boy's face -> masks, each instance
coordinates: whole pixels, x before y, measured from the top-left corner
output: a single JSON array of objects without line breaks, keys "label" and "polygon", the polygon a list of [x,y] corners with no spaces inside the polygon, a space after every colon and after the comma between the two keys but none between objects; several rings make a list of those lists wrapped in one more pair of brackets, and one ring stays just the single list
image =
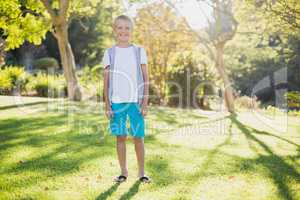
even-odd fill
[{"label": "boy's face", "polygon": [[114,28],[115,35],[118,42],[129,42],[131,36],[132,26],[130,22],[126,20],[120,19],[118,20],[117,20],[115,25]]}]

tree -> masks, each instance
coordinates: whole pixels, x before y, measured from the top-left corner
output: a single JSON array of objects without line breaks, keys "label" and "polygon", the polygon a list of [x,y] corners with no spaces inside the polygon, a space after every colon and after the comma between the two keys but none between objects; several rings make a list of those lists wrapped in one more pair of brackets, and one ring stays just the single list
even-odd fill
[{"label": "tree", "polygon": [[166,86],[169,71],[171,66],[175,61],[175,57],[179,52],[192,51],[195,39],[194,35],[187,34],[188,30],[187,25],[182,17],[176,16],[174,12],[167,6],[161,3],[152,3],[154,4],[147,5],[139,10],[135,18],[134,39],[140,44],[146,47],[148,55],[148,62],[150,74],[150,80],[153,80],[151,87],[155,92],[161,102],[159,103],[166,103],[166,94],[167,84]]},{"label": "tree", "polygon": [[300,29],[300,1],[298,0],[246,0],[246,1],[256,6],[256,8],[260,8],[270,20],[274,25],[274,20],[275,18],[275,23],[281,27],[289,28],[291,30],[295,30]]},{"label": "tree", "polygon": [[69,38],[73,51],[76,63],[80,66],[92,66],[97,65],[101,62],[104,51],[107,46],[112,43],[113,38],[111,37],[112,33],[112,26],[111,26],[113,14],[118,12],[118,8],[110,7],[106,7],[109,6],[107,2],[102,1],[96,5],[96,9],[95,13],[89,16],[81,16],[73,19],[69,26]]},{"label": "tree", "polygon": [[70,100],[81,100],[82,94],[75,72],[75,61],[71,47],[68,38],[68,21],[67,17],[70,4],[69,0],[59,0],[59,7],[58,11],[51,6],[51,1],[45,0],[41,0],[47,11],[50,15],[51,22],[53,27],[53,32],[52,32],[56,39],[57,39],[61,58],[62,65],[64,70],[64,75],[66,79],[67,83],[68,91],[68,96]]},{"label": "tree", "polygon": [[215,0],[213,7],[213,15],[215,20],[212,24],[211,22],[208,30],[210,34],[210,39],[215,47],[216,53],[216,67],[224,83],[225,87],[225,101],[229,112],[234,112],[234,99],[232,86],[227,74],[225,71],[224,58],[224,49],[227,42],[231,40],[234,36],[236,32],[238,24],[233,15],[232,10],[232,0]]},{"label": "tree", "polygon": [[[212,8],[212,19],[207,18],[209,25],[206,30],[206,34],[204,36],[204,32],[196,30],[190,26],[190,30],[197,34],[198,41],[207,51],[211,58],[211,59],[215,61],[215,66],[223,82],[224,86],[224,95],[226,106],[229,112],[233,113],[235,111],[234,106],[234,102],[233,89],[231,85],[231,82],[225,69],[224,60],[224,50],[226,43],[232,39],[236,33],[238,24],[234,17],[232,7],[232,0],[202,0],[206,3]],[[167,0],[167,4],[176,10],[178,14],[181,14],[179,8],[178,10],[175,4],[177,1]]]},{"label": "tree", "polygon": [[46,32],[51,28],[50,23],[42,17],[38,17],[43,13],[43,8],[41,4],[30,1],[26,2],[25,6],[25,1],[11,0],[2,0],[0,3],[0,38],[1,36],[0,44],[2,52],[0,60],[4,60],[4,51],[17,48],[27,40],[32,43],[36,44],[40,44],[45,37]]},{"label": "tree", "polygon": [[45,35],[50,30],[57,40],[65,78],[68,86],[68,96],[70,100],[80,100],[82,97],[82,92],[75,73],[75,62],[73,53],[69,41],[68,28],[70,23],[74,17],[82,15],[89,15],[95,13],[95,5],[100,1],[94,0],[95,1],[58,0],[54,1],[50,0],[42,0],[38,1],[30,0],[25,1],[11,0],[3,0],[0,4],[0,29],[2,30],[1,35],[5,40],[6,50],[17,48],[26,40],[35,44],[40,44]]},{"label": "tree", "polygon": [[[270,103],[276,105],[275,96],[275,91],[281,89],[287,89],[290,91],[299,91],[299,44],[300,32],[287,24],[279,23],[279,19],[274,16],[270,19],[270,13],[258,8],[253,4],[247,4],[241,1],[235,7],[235,15],[239,23],[239,29],[235,37],[228,46],[226,54],[227,54],[227,66],[230,70],[232,79],[234,80],[234,86],[244,95],[256,95],[260,101]],[[287,68],[287,73],[281,73],[282,76],[280,84],[275,80],[275,73]],[[271,81],[263,84],[260,81],[269,79]],[[261,86],[261,90],[253,91],[259,85]]]}]

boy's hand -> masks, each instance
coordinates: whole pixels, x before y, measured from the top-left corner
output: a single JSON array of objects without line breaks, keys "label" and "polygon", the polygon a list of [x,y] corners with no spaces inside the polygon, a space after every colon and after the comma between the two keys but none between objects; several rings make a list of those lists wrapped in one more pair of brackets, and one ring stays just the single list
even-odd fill
[{"label": "boy's hand", "polygon": [[110,119],[111,118],[112,118],[114,114],[110,106],[106,106],[105,109],[105,113],[106,117]]},{"label": "boy's hand", "polygon": [[141,109],[142,116],[145,117],[147,114],[147,104],[142,104]]}]

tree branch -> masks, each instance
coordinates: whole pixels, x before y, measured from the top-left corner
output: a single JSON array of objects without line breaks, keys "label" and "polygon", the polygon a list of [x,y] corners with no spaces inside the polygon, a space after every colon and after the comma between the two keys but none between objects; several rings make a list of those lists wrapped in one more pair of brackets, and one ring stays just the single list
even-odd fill
[{"label": "tree branch", "polygon": [[60,0],[59,2],[60,6],[58,7],[60,7],[59,11],[59,15],[61,18],[65,18],[66,17],[69,6],[69,0]]},{"label": "tree branch", "polygon": [[55,12],[54,11],[51,6],[50,2],[47,0],[41,0],[41,1],[45,7],[47,11],[50,15],[53,20],[56,16]]},{"label": "tree branch", "polygon": [[196,35],[199,42],[200,43],[205,47],[209,54],[210,58],[214,60],[215,59],[215,55],[213,51],[209,45],[210,42],[205,38],[200,35],[197,31],[193,29],[189,23],[188,23],[186,19],[176,7],[173,3],[168,0],[166,0],[165,3],[175,10],[175,12],[181,16],[183,16],[186,23],[190,30],[192,30],[195,34]]}]

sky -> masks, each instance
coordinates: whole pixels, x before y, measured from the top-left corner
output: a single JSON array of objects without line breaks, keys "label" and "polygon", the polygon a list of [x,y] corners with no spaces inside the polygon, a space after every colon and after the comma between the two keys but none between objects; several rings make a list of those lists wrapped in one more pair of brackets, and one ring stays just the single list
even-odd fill
[{"label": "sky", "polygon": [[194,28],[199,29],[203,28],[208,25],[207,19],[208,21],[210,18],[211,13],[212,9],[211,8],[207,3],[203,2],[198,2],[195,0],[186,0],[182,2],[184,3],[177,3],[176,7],[183,16],[186,17],[187,20],[190,25]]},{"label": "sky", "polygon": [[[201,29],[207,26],[208,22],[206,21],[209,20],[211,15],[212,9],[208,4],[202,1],[190,0],[183,0],[179,3],[176,3],[175,5],[180,14],[180,15],[184,16],[192,28],[197,29]],[[138,4],[134,4],[129,7],[127,1],[123,0],[123,5],[127,7],[129,10],[127,14],[128,14],[133,17],[136,13],[139,8],[143,6],[144,5]],[[158,1],[159,0],[149,0],[148,2],[147,0],[147,4]]]}]

